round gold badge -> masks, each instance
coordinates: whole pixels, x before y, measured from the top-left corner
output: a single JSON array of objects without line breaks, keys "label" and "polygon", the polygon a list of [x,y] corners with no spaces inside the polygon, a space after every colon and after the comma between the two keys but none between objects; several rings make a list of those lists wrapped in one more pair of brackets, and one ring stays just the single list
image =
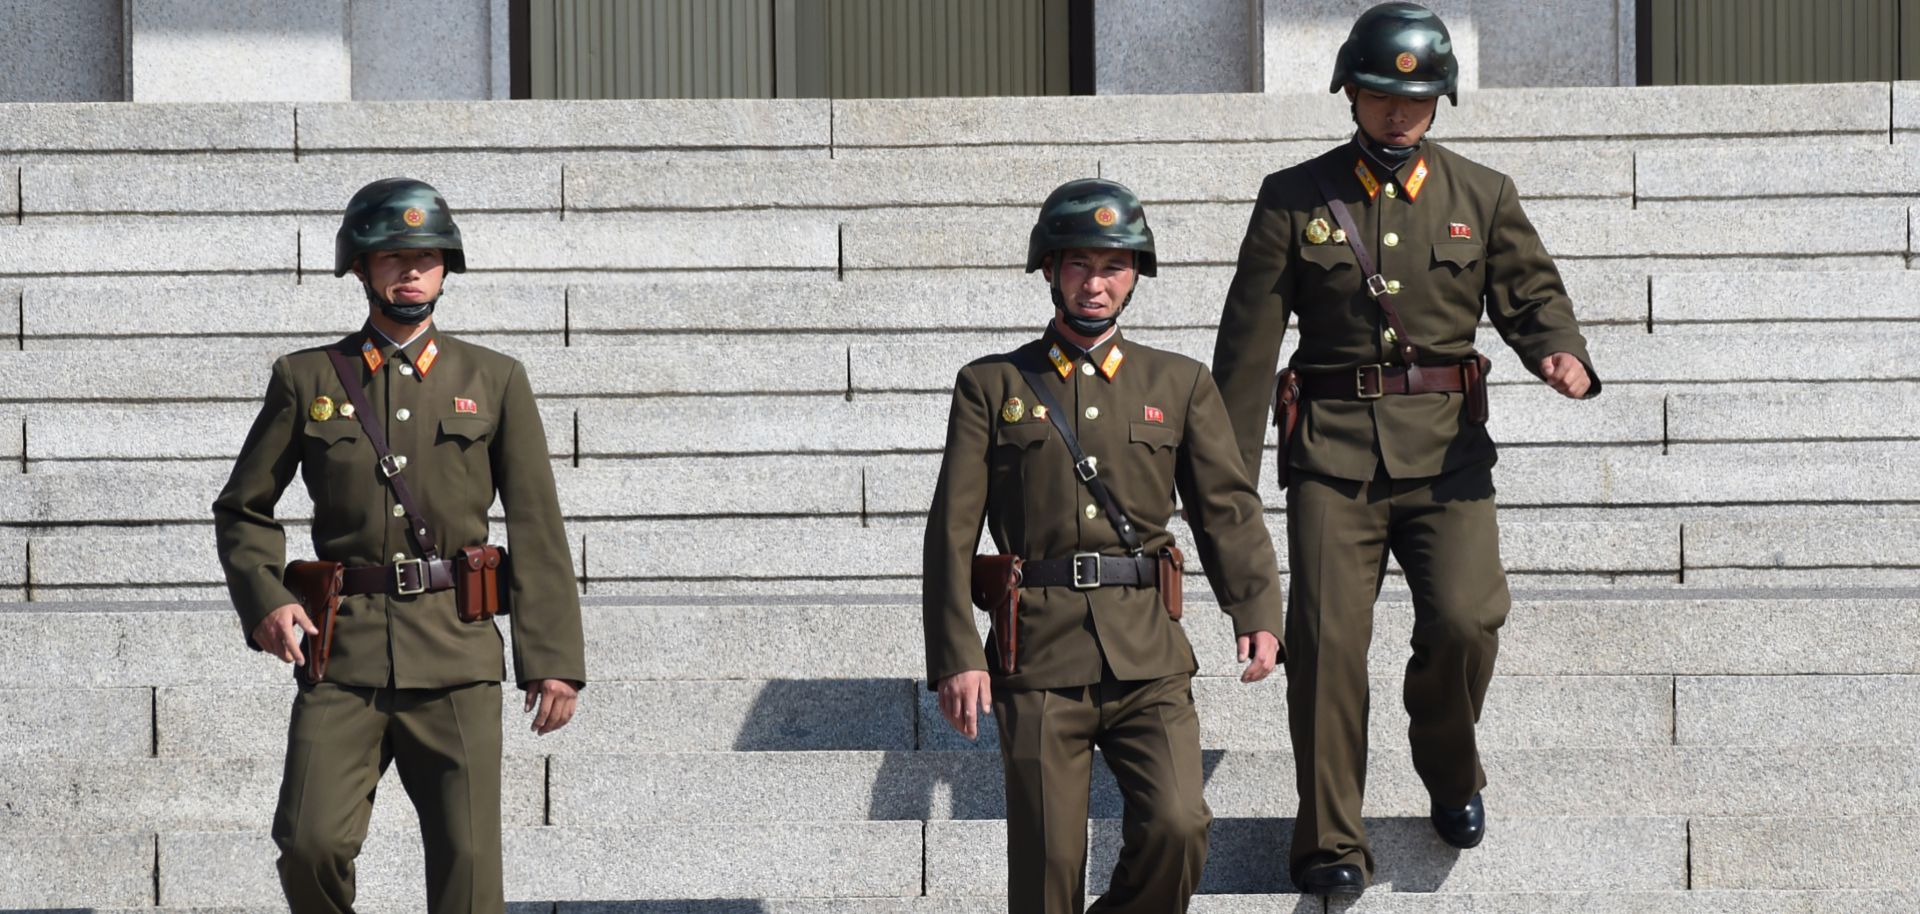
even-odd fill
[{"label": "round gold badge", "polygon": [[1025,416],[1025,409],[1022,400],[1016,397],[1006,399],[1001,412],[1003,422],[1014,423],[1019,421]]},{"label": "round gold badge", "polygon": [[1307,226],[1305,231],[1306,239],[1313,244],[1320,244],[1326,242],[1330,236],[1330,228],[1325,218],[1314,218]]},{"label": "round gold badge", "polygon": [[424,224],[425,218],[425,214],[421,209],[415,208],[408,208],[403,214],[403,220],[405,224],[411,227],[418,227]]},{"label": "round gold badge", "polygon": [[1417,68],[1417,58],[1410,52],[1402,52],[1396,59],[1396,68],[1403,73],[1411,73]]},{"label": "round gold badge", "polygon": [[1112,226],[1117,222],[1118,216],[1117,212],[1110,207],[1101,207],[1096,212],[1094,217],[1096,222],[1103,227]]},{"label": "round gold badge", "polygon": [[325,422],[334,416],[334,402],[328,396],[319,396],[312,401],[309,411],[310,420]]}]

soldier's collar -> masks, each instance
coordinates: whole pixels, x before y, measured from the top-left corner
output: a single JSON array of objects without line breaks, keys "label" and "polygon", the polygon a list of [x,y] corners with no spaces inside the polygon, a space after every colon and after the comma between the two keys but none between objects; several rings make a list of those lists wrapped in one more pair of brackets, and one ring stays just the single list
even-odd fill
[{"label": "soldier's collar", "polygon": [[432,324],[417,333],[405,343],[398,343],[389,338],[369,321],[358,338],[357,351],[370,372],[378,373],[389,360],[400,359],[412,367],[408,373],[424,381],[442,355],[437,341],[438,331]]},{"label": "soldier's collar", "polygon": [[1058,330],[1056,325],[1050,322],[1043,341],[1047,344],[1046,355],[1056,373],[1063,379],[1070,377],[1075,368],[1076,362],[1080,362],[1110,381],[1119,373],[1125,358],[1125,353],[1121,344],[1122,334],[1117,324],[1089,350],[1083,350],[1065,338]]},{"label": "soldier's collar", "polygon": [[1390,169],[1367,149],[1358,131],[1350,142],[1355,151],[1354,175],[1372,202],[1384,191],[1390,196],[1398,196],[1403,190],[1408,203],[1415,203],[1431,174],[1426,138],[1417,144],[1412,154],[1397,170]]}]

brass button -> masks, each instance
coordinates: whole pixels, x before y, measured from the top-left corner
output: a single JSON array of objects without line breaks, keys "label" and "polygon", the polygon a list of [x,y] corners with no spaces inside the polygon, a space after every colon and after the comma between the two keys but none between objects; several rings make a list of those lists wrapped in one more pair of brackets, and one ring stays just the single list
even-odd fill
[{"label": "brass button", "polygon": [[1397,342],[1397,334],[1391,327],[1384,331],[1382,335],[1384,342],[1390,346]]},{"label": "brass button", "polygon": [[408,465],[408,458],[404,455],[399,455],[394,458],[397,464],[402,470]]},{"label": "brass button", "polygon": [[401,363],[398,368],[399,373],[403,375],[409,376],[414,373],[413,367],[409,364],[405,363]]},{"label": "brass button", "polygon": [[1096,369],[1090,362],[1086,363],[1083,363],[1081,370],[1084,375],[1091,376],[1095,373]]},{"label": "brass button", "polygon": [[405,515],[405,509],[403,505],[397,504],[392,507],[392,515],[397,518]]},{"label": "brass button", "polygon": [[1098,407],[1088,407],[1085,411],[1085,417],[1089,420],[1096,420],[1100,414]]},{"label": "brass button", "polygon": [[1097,517],[1098,511],[1097,506],[1090,504],[1085,507],[1085,514],[1088,519],[1093,519]]},{"label": "brass button", "polygon": [[396,563],[404,561],[408,558],[404,553],[395,553],[392,560]]},{"label": "brass button", "polygon": [[1400,239],[1397,233],[1389,232],[1384,235],[1383,240],[1384,244],[1389,247],[1393,247],[1398,245]]},{"label": "brass button", "polygon": [[1392,183],[1387,183],[1384,187],[1385,195],[1391,198],[1396,197],[1398,192],[1396,186]]},{"label": "brass button", "polygon": [[410,410],[405,408],[401,408],[397,410],[395,415],[396,419],[403,422],[408,420],[411,415]]},{"label": "brass button", "polygon": [[1387,284],[1387,290],[1389,294],[1400,294],[1403,285],[1397,280],[1389,280]]}]

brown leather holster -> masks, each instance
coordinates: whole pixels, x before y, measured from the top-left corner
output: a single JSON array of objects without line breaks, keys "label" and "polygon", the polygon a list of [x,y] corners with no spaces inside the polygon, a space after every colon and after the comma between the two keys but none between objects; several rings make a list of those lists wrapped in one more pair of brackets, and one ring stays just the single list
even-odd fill
[{"label": "brown leather holster", "polygon": [[1465,389],[1467,415],[1470,421],[1483,425],[1489,420],[1489,411],[1487,379],[1491,366],[1491,360],[1476,350],[1472,358],[1463,363],[1461,368]]},{"label": "brown leather holster", "polygon": [[1023,560],[1019,556],[1007,554],[975,555],[971,565],[970,588],[973,605],[988,613],[992,628],[992,636],[1000,671],[1005,674],[1018,673],[1018,622]]},{"label": "brown leather holster", "polygon": [[1183,613],[1183,556],[1176,546],[1169,544],[1160,551],[1159,556],[1158,589],[1161,602],[1171,619],[1175,621],[1181,620]]},{"label": "brown leather holster", "polygon": [[1290,456],[1291,442],[1299,424],[1302,394],[1299,378],[1294,369],[1288,368],[1278,373],[1274,421],[1279,430],[1277,464],[1278,484],[1283,491],[1290,483]]},{"label": "brown leather holster", "polygon": [[344,563],[315,560],[288,563],[282,581],[298,600],[319,633],[306,639],[304,650],[305,663],[301,670],[309,683],[322,682],[327,669],[344,582]]},{"label": "brown leather holster", "polygon": [[505,548],[489,545],[461,547],[455,554],[455,588],[458,616],[464,622],[481,622],[509,611],[508,590],[511,575]]}]

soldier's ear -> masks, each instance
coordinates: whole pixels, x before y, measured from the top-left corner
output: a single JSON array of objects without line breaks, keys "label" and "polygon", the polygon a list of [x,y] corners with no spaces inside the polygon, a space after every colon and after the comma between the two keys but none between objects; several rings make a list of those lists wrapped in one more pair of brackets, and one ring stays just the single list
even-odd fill
[{"label": "soldier's ear", "polygon": [[368,281],[368,278],[365,266],[366,260],[365,254],[355,258],[351,266],[351,272],[364,283]]},{"label": "soldier's ear", "polygon": [[1041,264],[1041,270],[1045,279],[1050,285],[1054,282],[1053,267],[1053,261],[1054,255],[1051,253],[1044,255]]}]

